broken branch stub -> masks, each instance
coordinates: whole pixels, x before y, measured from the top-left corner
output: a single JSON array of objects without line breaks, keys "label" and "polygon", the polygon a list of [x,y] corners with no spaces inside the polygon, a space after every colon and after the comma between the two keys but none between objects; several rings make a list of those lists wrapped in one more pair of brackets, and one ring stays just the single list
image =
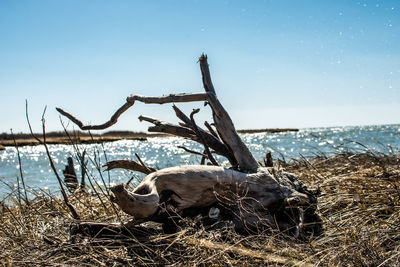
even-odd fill
[{"label": "broken branch stub", "polygon": [[115,160],[107,162],[104,166],[106,171],[112,170],[115,169],[120,168],[128,170],[137,171],[145,174],[149,174],[155,171],[156,171],[156,169],[146,166],[144,166],[138,162],[137,162],[133,160]]}]

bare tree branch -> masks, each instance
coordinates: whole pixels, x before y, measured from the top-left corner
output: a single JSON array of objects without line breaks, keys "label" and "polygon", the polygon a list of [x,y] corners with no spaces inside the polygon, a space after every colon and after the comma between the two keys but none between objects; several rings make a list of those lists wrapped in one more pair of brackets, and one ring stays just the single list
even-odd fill
[{"label": "bare tree branch", "polygon": [[139,153],[135,153],[136,158],[138,159],[141,165],[149,171],[149,173],[156,171],[154,170],[156,169],[151,170],[142,160],[138,154]]},{"label": "bare tree branch", "polygon": [[[233,154],[227,146],[222,142],[220,140],[217,134],[214,131],[215,136],[197,126],[198,129],[208,146],[215,150],[216,150],[217,154],[224,156],[228,159],[232,166],[236,166],[237,162]],[[188,127],[195,131],[194,127],[190,118],[185,115],[177,106],[173,105],[173,108],[176,114],[176,116],[184,122],[184,124],[179,124],[185,127]],[[197,142],[201,141],[202,140],[197,140]]]},{"label": "bare tree branch", "polygon": [[130,103],[134,103],[135,101],[139,101],[144,103],[147,104],[161,104],[179,102],[194,102],[206,100],[206,94],[204,93],[194,93],[190,94],[184,93],[182,94],[172,94],[164,96],[154,97],[150,97],[139,95],[134,94],[127,97],[127,102]]},{"label": "bare tree branch", "polygon": [[201,72],[202,74],[202,79],[204,88],[207,93],[211,93],[216,94],[215,91],[214,87],[212,83],[211,77],[207,60],[207,55],[203,54],[202,54],[199,59]]},{"label": "bare tree branch", "polygon": [[[190,118],[185,115],[177,106],[173,105],[173,108],[175,112],[177,117],[183,121],[184,123],[182,126],[190,128],[193,130],[195,130],[192,122]],[[196,125],[199,131],[206,140],[207,143],[216,142],[220,142],[222,147],[223,146],[226,145],[222,143],[219,139],[218,135],[214,132],[214,134],[211,133],[211,134]],[[212,141],[207,141],[209,140],[214,140]],[[205,123],[209,124],[206,122],[205,122]],[[233,158],[233,153],[232,156]]]},{"label": "bare tree branch", "polygon": [[206,154],[201,153],[187,148],[183,146],[177,146],[177,147],[182,149],[189,153],[190,153],[204,157],[208,158]]},{"label": "bare tree branch", "polygon": [[82,130],[102,130],[107,128],[113,125],[117,122],[119,117],[135,103],[135,101],[139,101],[148,104],[161,104],[177,102],[190,102],[206,100],[206,93],[195,93],[191,94],[171,94],[166,96],[154,97],[150,97],[139,95],[132,95],[126,98],[127,102],[118,109],[112,116],[109,121],[99,125],[84,125],[80,120],[69,113],[60,108],[55,108],[58,112],[69,119],[74,123]]},{"label": "bare tree branch", "polygon": [[195,109],[191,112],[190,117],[194,131],[195,129],[196,134],[199,138],[203,144],[209,160],[210,160],[213,165],[218,166],[220,166],[219,165],[212,155],[205,140],[203,136],[200,132],[194,120],[194,115],[200,111],[200,109]]},{"label": "bare tree branch", "polygon": [[218,134],[214,131],[210,124],[206,121],[205,120],[204,124],[211,134],[217,138],[218,140],[219,138]]},{"label": "bare tree branch", "polygon": [[112,116],[109,121],[99,125],[85,125],[78,119],[69,113],[60,108],[56,108],[56,110],[64,116],[71,120],[74,123],[82,130],[100,130],[105,129],[113,125],[117,122],[119,117],[135,103],[133,102],[127,102],[118,109]]},{"label": "bare tree branch", "polygon": [[[148,132],[156,132],[167,133],[176,136],[178,136],[192,140],[196,142],[201,143],[202,142],[196,134],[194,130],[183,126],[174,125],[166,122],[160,121],[154,118],[144,116],[140,116],[139,119],[141,121],[146,121],[154,124],[155,125],[148,128]],[[203,136],[208,146],[214,150],[218,154],[227,158],[232,165],[236,167],[237,163],[232,153],[222,142],[217,139],[212,135],[206,132]]]},{"label": "bare tree branch", "polygon": [[192,123],[189,117],[188,117],[175,105],[173,105],[173,108],[177,117],[182,121],[183,121],[186,126],[186,127],[190,127],[190,126]]},{"label": "bare tree branch", "polygon": [[106,167],[106,171],[112,170],[113,169],[120,168],[129,170],[136,171],[146,174],[149,174],[155,171],[156,171],[156,169],[146,166],[141,165],[140,163],[133,160],[112,160],[114,161],[110,161],[105,164],[104,167]]},{"label": "bare tree branch", "polygon": [[254,158],[250,151],[240,138],[236,131],[232,121],[229,115],[219,101],[215,93],[215,90],[212,84],[209,68],[207,61],[207,56],[203,54],[199,59],[202,76],[203,84],[204,88],[207,93],[207,99],[212,109],[214,122],[216,126],[219,135],[224,143],[230,148],[234,155],[238,163],[241,170],[247,172],[256,172],[259,166],[257,162]]},{"label": "bare tree branch", "polygon": [[139,120],[142,121],[146,121],[151,123],[155,125],[156,126],[149,127],[148,130],[150,132],[159,132],[166,133],[186,138],[193,140],[198,142],[199,141],[195,133],[192,129],[185,127],[176,125],[158,120],[154,118],[143,116],[139,116]]},{"label": "bare tree branch", "polygon": [[205,162],[207,158],[206,151],[203,151],[203,157],[201,158],[200,165],[205,165]]}]

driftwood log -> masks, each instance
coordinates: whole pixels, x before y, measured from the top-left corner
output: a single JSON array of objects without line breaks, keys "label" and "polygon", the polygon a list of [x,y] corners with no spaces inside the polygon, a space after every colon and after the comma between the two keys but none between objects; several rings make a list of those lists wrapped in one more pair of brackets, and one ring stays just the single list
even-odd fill
[{"label": "driftwood log", "polygon": [[[131,192],[122,184],[112,187],[113,201],[126,213],[132,216],[132,221],[127,224],[131,228],[142,222],[149,221],[164,222],[164,231],[171,231],[171,227],[177,224],[176,218],[188,216],[196,216],[200,213],[209,219],[230,221],[237,231],[252,232],[274,228],[297,236],[320,232],[319,218],[316,213],[317,199],[294,175],[272,167],[272,157],[268,156],[265,166],[261,166],[238,135],[230,116],[219,101],[212,83],[206,56],[202,55],[199,59],[205,93],[175,94],[158,97],[151,97],[136,95],[129,96],[123,106],[116,111],[109,121],[100,125],[84,125],[80,120],[61,109],[57,108],[60,113],[67,117],[83,130],[104,129],[116,123],[120,115],[138,101],[148,104],[158,104],[199,101],[205,101],[212,109],[214,130],[206,121],[206,131],[197,125],[193,117],[199,110],[194,110],[190,116],[185,115],[177,106],[173,106],[176,115],[182,122],[177,125],[140,115],[139,119],[153,124],[148,130],[152,132],[162,132],[189,139],[201,143],[204,147],[204,151],[185,151],[202,155],[202,163],[208,160],[208,165],[179,166],[158,170],[147,166],[142,162],[131,160],[118,160],[106,163],[107,170],[121,168],[141,172],[147,174],[143,181]],[[231,164],[230,168],[220,167],[213,154],[223,155]],[[95,229],[99,229],[98,224],[93,224]],[[91,224],[85,223],[85,229]]]}]

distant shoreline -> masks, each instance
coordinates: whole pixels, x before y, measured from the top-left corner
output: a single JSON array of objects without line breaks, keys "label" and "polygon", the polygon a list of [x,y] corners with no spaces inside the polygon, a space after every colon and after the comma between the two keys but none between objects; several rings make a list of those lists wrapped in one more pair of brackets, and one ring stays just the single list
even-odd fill
[{"label": "distant shoreline", "polygon": [[290,132],[297,132],[300,130],[296,128],[270,128],[268,129],[253,129],[237,130],[238,133],[264,133],[262,132],[271,133]]},{"label": "distant shoreline", "polygon": [[[144,141],[148,138],[159,137],[169,137],[169,134],[157,133],[138,133],[127,131],[115,131],[97,135],[90,135],[84,132],[79,132],[69,133],[69,137],[63,132],[50,132],[46,134],[46,144],[69,144],[73,143],[82,144],[89,144],[105,142],[110,142],[122,140],[139,140]],[[296,132],[300,129],[290,128],[275,128],[271,129],[254,129],[238,130],[237,132],[242,134],[251,133],[264,133]],[[15,141],[18,146],[30,146],[39,145],[40,143],[29,134],[14,134]],[[13,135],[4,133],[0,135],[0,150],[5,147],[10,146],[15,146]],[[36,135],[42,140],[42,135]]]},{"label": "distant shoreline", "polygon": [[[65,136],[61,137],[46,137],[46,144],[71,144],[73,143],[78,144],[89,144],[105,142],[110,142],[122,140],[139,140],[144,141],[148,138],[157,137],[164,137],[168,135],[164,134],[145,134],[139,133],[141,134],[136,134],[120,136],[116,135],[114,136],[73,136],[69,137]],[[40,145],[39,141],[31,137],[27,138],[26,137],[18,138],[16,136],[15,141],[18,146],[31,146]],[[2,145],[4,147],[11,146],[15,146],[14,139],[0,139],[0,150]],[[39,137],[41,140],[43,138]]]}]

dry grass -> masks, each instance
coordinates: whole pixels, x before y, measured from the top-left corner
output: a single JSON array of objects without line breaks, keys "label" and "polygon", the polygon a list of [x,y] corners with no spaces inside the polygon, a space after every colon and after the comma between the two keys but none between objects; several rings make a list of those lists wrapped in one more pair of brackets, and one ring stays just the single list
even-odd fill
[{"label": "dry grass", "polygon": [[[1,208],[0,241],[0,262],[4,265],[66,265],[70,266],[161,265],[213,265],[266,265],[291,266],[295,265],[346,266],[398,266],[400,262],[400,163],[398,156],[391,156],[363,154],[340,154],[330,158],[316,159],[310,162],[305,160],[283,166],[286,170],[296,173],[308,186],[320,189],[319,212],[324,224],[324,234],[306,241],[300,241],[276,232],[245,236],[237,234],[229,227],[217,230],[208,230],[193,220],[187,220],[186,225],[182,230],[172,235],[156,234],[140,241],[134,238],[125,241],[101,240],[81,237],[70,241],[69,228],[73,221],[62,201],[51,196],[40,196],[30,201],[30,205],[16,203],[12,206],[3,204]],[[103,222],[118,222],[128,219],[121,213],[117,213],[106,197],[81,193],[72,196],[71,201],[83,220]]]}]

